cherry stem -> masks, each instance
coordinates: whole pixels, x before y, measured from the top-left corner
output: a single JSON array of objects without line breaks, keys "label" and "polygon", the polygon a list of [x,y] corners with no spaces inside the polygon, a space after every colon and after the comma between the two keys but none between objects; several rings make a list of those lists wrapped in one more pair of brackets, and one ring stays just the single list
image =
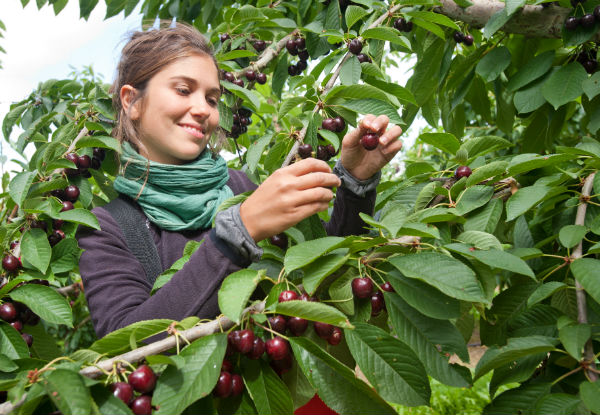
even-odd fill
[{"label": "cherry stem", "polygon": [[[268,327],[262,325],[262,324],[255,322],[256,325],[271,333],[272,335],[283,338],[289,341],[289,338],[286,336]],[[270,324],[269,320],[267,318],[267,322]]]}]

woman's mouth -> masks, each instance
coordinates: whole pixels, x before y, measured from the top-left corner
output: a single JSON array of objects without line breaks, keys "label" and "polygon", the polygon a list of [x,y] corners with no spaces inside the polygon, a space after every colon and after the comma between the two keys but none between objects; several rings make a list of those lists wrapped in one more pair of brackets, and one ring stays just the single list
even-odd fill
[{"label": "woman's mouth", "polygon": [[188,124],[180,124],[181,127],[192,135],[197,138],[204,138],[204,130],[200,127],[193,126]]}]

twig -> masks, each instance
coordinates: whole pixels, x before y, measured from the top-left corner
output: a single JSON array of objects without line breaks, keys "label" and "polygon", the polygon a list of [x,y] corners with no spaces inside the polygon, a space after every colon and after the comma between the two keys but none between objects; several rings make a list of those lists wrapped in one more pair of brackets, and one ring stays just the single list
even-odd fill
[{"label": "twig", "polygon": [[81,282],[76,282],[76,283],[56,289],[57,292],[66,297],[67,297],[72,293],[78,294],[81,291],[83,291],[83,286]]}]

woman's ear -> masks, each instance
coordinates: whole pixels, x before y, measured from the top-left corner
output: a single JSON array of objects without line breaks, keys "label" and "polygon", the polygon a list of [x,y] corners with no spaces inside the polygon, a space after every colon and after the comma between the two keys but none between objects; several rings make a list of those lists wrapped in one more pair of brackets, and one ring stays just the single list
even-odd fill
[{"label": "woman's ear", "polygon": [[139,100],[136,99],[138,93],[137,89],[130,85],[126,84],[121,87],[120,92],[120,98],[123,109],[129,116],[130,119],[135,120],[139,119],[140,115],[139,106]]}]

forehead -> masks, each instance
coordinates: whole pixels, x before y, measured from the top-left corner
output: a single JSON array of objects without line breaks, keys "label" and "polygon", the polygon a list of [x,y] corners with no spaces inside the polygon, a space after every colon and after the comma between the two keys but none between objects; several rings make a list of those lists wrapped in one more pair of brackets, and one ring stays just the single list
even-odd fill
[{"label": "forehead", "polygon": [[167,81],[178,78],[193,79],[196,83],[218,88],[220,87],[218,70],[212,58],[206,55],[193,55],[191,56],[179,58],[174,61],[165,67],[154,76],[157,78]]}]

